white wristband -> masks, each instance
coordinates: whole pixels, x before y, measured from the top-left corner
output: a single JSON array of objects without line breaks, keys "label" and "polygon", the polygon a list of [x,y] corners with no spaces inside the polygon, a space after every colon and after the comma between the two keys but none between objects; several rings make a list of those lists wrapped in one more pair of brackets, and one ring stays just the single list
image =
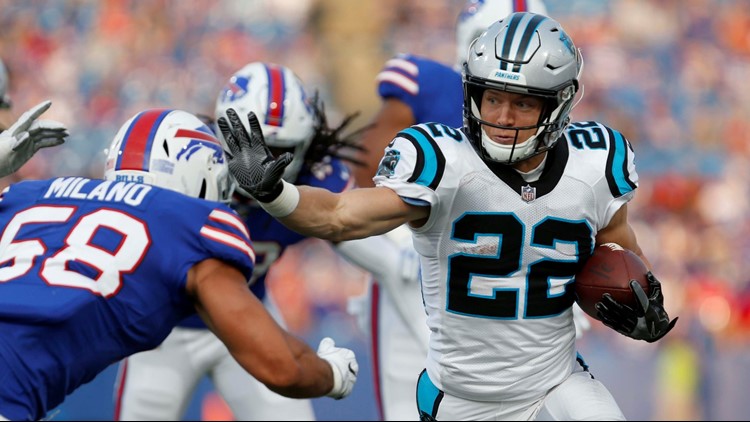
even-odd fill
[{"label": "white wristband", "polygon": [[299,190],[294,185],[282,180],[282,190],[278,197],[272,201],[268,203],[259,202],[262,208],[272,216],[275,217],[285,217],[292,213],[296,208],[299,202],[300,197]]}]

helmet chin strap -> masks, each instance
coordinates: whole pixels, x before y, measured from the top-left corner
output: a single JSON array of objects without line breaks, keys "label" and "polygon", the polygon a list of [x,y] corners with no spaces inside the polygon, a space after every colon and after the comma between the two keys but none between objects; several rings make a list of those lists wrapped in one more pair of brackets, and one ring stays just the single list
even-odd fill
[{"label": "helmet chin strap", "polygon": [[[483,127],[481,129],[481,140],[482,146],[489,157],[493,160],[503,163],[507,163],[514,158],[514,162],[520,160],[515,160],[516,157],[525,157],[531,155],[536,149],[538,142],[537,135],[533,135],[522,142],[517,141],[512,145],[506,145],[500,144],[492,140],[486,133]],[[518,130],[515,137],[518,138]]]}]

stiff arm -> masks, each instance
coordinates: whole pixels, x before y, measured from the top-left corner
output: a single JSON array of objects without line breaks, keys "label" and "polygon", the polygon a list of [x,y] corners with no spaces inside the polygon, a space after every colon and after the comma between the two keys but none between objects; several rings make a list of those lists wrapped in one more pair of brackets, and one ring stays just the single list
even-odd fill
[{"label": "stiff arm", "polygon": [[[362,238],[386,233],[405,223],[411,223],[416,227],[420,226],[429,215],[430,208],[426,206],[419,206],[408,204],[394,191],[386,187],[363,188],[354,189],[337,194],[323,189],[306,186],[297,186],[299,193],[299,202],[292,213],[278,219],[285,225],[293,230],[306,235],[330,240],[335,242]],[[295,186],[285,184],[285,189],[295,189]]]}]

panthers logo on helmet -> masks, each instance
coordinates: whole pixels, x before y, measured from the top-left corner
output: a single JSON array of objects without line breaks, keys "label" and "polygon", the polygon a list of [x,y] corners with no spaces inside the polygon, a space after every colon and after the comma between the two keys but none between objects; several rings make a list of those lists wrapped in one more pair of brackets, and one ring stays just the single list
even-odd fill
[{"label": "panthers logo on helmet", "polygon": [[571,54],[575,54],[575,48],[571,39],[566,33],[561,31],[560,34],[559,40],[565,45],[570,52]]},{"label": "panthers logo on helmet", "polygon": [[384,176],[390,178],[395,174],[395,169],[400,159],[400,152],[395,150],[389,150],[381,160],[377,172],[377,176]]}]

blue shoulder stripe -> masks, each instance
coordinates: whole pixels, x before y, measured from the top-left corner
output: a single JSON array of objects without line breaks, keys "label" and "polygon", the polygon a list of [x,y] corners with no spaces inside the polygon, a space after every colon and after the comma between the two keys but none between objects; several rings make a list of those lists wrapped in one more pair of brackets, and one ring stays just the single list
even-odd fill
[{"label": "blue shoulder stripe", "polygon": [[631,149],[630,145],[621,133],[613,130],[607,127],[606,129],[608,133],[610,145],[607,162],[606,173],[607,181],[611,192],[614,197],[620,197],[634,190],[636,186],[630,178],[628,168],[628,154]]},{"label": "blue shoulder stripe", "polygon": [[413,173],[407,182],[423,185],[435,190],[439,184],[445,171],[445,158],[434,139],[422,128],[417,126],[413,126],[400,132],[399,136],[403,137],[411,142],[417,151],[417,162]]}]

